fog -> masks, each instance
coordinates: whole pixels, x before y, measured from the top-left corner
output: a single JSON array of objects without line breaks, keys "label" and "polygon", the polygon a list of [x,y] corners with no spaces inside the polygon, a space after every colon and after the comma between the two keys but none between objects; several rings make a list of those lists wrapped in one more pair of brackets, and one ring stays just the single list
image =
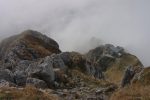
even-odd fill
[{"label": "fog", "polygon": [[11,35],[17,34],[27,29],[31,29],[39,31],[51,37],[56,40],[59,44],[62,51],[78,51],[85,54],[88,50],[104,43],[110,43],[115,45],[119,45],[125,48],[126,50],[140,58],[144,65],[146,66],[150,65],[150,46],[149,42],[150,34],[150,0],[0,0],[0,40]]}]

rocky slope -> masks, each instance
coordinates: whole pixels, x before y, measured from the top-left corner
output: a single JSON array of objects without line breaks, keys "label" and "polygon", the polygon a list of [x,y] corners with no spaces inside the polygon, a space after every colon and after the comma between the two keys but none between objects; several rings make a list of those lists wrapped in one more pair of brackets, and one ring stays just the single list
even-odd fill
[{"label": "rocky slope", "polygon": [[[123,91],[124,87],[131,85],[132,86],[136,86],[132,84],[138,83],[149,84],[149,71],[147,72],[148,69],[144,69],[142,64],[137,57],[126,52],[125,52],[124,48],[118,46],[116,47],[110,44],[102,45],[96,48],[91,50],[85,54],[81,54],[77,52],[61,52],[58,43],[54,40],[36,31],[28,30],[20,34],[8,38],[4,40],[0,43],[0,93],[0,97],[5,98],[9,95],[16,100],[26,100],[27,98],[33,100],[37,100],[35,93],[40,93],[37,96],[38,100],[69,100],[73,99],[80,100],[107,100],[111,99],[116,100],[119,98],[115,99],[114,93],[115,95],[119,91]],[[31,96],[30,93],[26,93],[27,89],[34,94]],[[1,91],[8,91],[8,93],[2,92]],[[12,93],[14,89],[17,92]],[[30,96],[34,98],[29,98]],[[139,85],[142,86],[142,84]]]}]

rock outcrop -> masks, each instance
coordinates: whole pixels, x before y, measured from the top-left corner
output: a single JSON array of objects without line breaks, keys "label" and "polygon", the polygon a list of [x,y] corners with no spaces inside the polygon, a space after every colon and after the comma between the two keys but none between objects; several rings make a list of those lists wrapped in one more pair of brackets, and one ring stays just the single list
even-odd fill
[{"label": "rock outcrop", "polygon": [[88,61],[93,62],[94,62],[94,64],[100,67],[102,71],[106,71],[109,66],[111,66],[111,65],[115,60],[117,58],[121,57],[125,52],[123,48],[121,47],[116,47],[112,45],[108,44],[104,45],[98,47],[94,49],[89,51],[86,55]]},{"label": "rock outcrop", "polygon": [[124,48],[118,46],[116,47],[110,44],[102,45],[96,48],[91,50],[85,54],[81,54],[77,52],[61,52],[58,45],[56,41],[36,31],[28,30],[18,35],[13,36],[4,40],[0,44],[0,87],[10,86],[21,87],[25,87],[30,85],[38,88],[45,89],[49,88],[54,89],[53,93],[64,99],[75,99],[82,100],[86,99],[91,100],[89,99],[95,100],[99,99],[104,100],[108,100],[113,92],[117,90],[118,87],[120,87],[120,82],[122,87],[135,83],[143,82],[143,84],[149,84],[149,68],[143,68],[142,64],[137,57],[126,52],[125,52]]},{"label": "rock outcrop", "polygon": [[36,31],[28,30],[21,33],[21,34],[10,37],[2,41],[0,45],[0,58],[4,63],[8,63],[11,68],[12,65],[16,66],[14,65],[21,60],[32,60],[45,57],[52,54],[53,53],[60,53],[59,44],[58,46],[57,42],[50,38],[45,35],[43,35]]}]

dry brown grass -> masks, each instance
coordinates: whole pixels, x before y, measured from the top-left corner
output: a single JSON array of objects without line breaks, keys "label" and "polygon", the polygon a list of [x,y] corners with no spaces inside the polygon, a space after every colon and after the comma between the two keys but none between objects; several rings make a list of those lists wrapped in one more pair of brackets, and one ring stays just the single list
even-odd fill
[{"label": "dry brown grass", "polygon": [[132,65],[134,66],[137,65],[143,66],[140,64],[140,62],[137,57],[129,54],[127,54],[123,55],[120,59],[117,59],[115,63],[111,66],[109,67],[105,73],[106,79],[108,79],[108,81],[109,81],[116,84],[120,84],[121,81],[124,74],[124,72],[127,66]]},{"label": "dry brown grass", "polygon": [[110,100],[150,100],[150,86],[144,86],[140,84],[136,84],[129,86],[118,90],[118,91],[113,94]]},{"label": "dry brown grass", "polygon": [[93,88],[96,87],[106,87],[110,85],[111,85],[111,83],[105,80],[101,80],[97,79],[92,76],[88,75],[86,75],[83,73],[77,70],[73,70],[72,72],[72,76],[77,77],[78,77],[89,86],[92,86]]},{"label": "dry brown grass", "polygon": [[141,73],[138,79],[134,80],[133,80],[132,84],[124,88],[121,88],[112,95],[111,100],[150,100],[150,67],[146,67],[148,68],[144,68],[144,69]]},{"label": "dry brown grass", "polygon": [[30,86],[27,86],[27,87],[23,89],[15,88],[10,88],[10,87],[8,88],[4,87],[6,88],[1,88],[0,91],[0,100],[58,100],[58,97],[51,94],[49,94],[45,92],[43,92],[39,90],[34,87]]},{"label": "dry brown grass", "polygon": [[144,85],[150,85],[150,67],[148,67],[144,69],[140,76],[139,82]]}]

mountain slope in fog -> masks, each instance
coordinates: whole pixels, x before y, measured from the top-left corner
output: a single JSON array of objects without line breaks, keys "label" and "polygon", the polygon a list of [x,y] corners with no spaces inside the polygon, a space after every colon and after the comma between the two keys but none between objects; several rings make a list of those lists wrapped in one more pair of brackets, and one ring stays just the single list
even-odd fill
[{"label": "mountain slope in fog", "polygon": [[[30,97],[31,100],[43,99],[50,100],[69,100],[67,99],[87,100],[91,99],[94,100],[101,99],[103,100],[118,99],[120,95],[121,95],[119,91],[123,92],[130,91],[123,89],[129,86],[133,89],[138,83],[141,89],[143,89],[143,83],[149,90],[149,68],[144,68],[142,64],[139,59],[135,56],[126,52],[122,47],[109,44],[101,45],[91,50],[85,54],[81,54],[77,52],[61,52],[58,43],[54,40],[36,31],[31,30],[27,30],[18,35],[13,36],[9,38],[3,40],[0,45],[0,88],[0,95],[3,98],[8,98],[7,92],[1,92],[4,91],[9,91],[9,98],[20,99],[28,100],[26,99]],[[139,97],[143,98],[146,94],[144,91],[143,95],[142,92],[137,90],[136,94],[137,92],[142,94],[134,97],[135,98]]]}]

